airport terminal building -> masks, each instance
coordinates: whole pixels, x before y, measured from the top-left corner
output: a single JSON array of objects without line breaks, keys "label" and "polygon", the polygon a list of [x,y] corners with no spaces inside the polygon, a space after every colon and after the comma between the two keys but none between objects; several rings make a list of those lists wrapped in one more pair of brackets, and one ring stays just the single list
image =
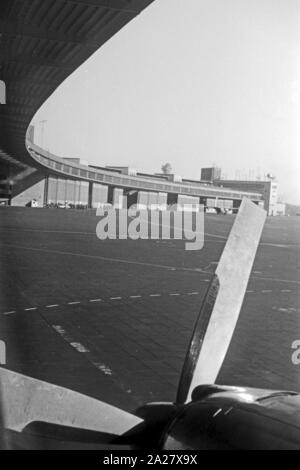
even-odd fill
[{"label": "airport terminal building", "polygon": [[[11,20],[2,26],[3,55],[0,59],[1,71],[1,83],[4,87],[2,95],[4,101],[0,109],[0,203],[17,206],[25,206],[35,204],[40,207],[63,206],[78,208],[94,208],[101,204],[123,205],[126,197],[128,204],[157,205],[161,208],[175,204],[198,203],[225,211],[237,211],[241,201],[245,197],[264,207],[270,215],[274,214],[275,182],[246,182],[221,180],[215,171],[213,181],[185,179],[176,175],[148,174],[134,171],[125,167],[103,167],[90,165],[78,159],[55,155],[36,145],[34,137],[34,128],[30,123],[37,110],[64,80],[108,40],[153,1],[149,0],[118,2],[118,8],[96,2],[78,2],[73,10],[72,3],[34,0],[29,11],[25,2],[23,6],[18,4],[18,17],[15,13],[17,3],[5,1],[3,5],[3,15]],[[49,23],[43,25],[45,9]]]},{"label": "airport terminal building", "polygon": [[117,206],[123,206],[123,199],[126,195],[128,205],[137,204],[144,206],[156,205],[162,208],[175,204],[201,203],[208,207],[216,207],[225,209],[238,209],[243,197],[247,197],[258,204],[263,204],[263,196],[259,191],[247,190],[241,188],[221,187],[213,183],[198,180],[187,180],[174,175],[155,175],[137,172],[126,167],[101,167],[91,166],[79,159],[71,158],[61,158],[46,151],[34,144],[33,139],[34,134],[33,127],[30,126],[26,139],[27,150],[32,158],[34,166],[26,168],[10,178],[9,185],[4,186],[10,204],[16,206],[27,206],[34,199],[39,207],[48,206],[61,206],[65,205],[76,208],[96,208],[100,204],[108,203]]},{"label": "airport terminal building", "polygon": [[15,206],[31,206],[33,201],[36,206],[43,207],[96,208],[100,205],[111,204],[115,207],[136,204],[142,207],[156,206],[162,210],[173,204],[202,204],[208,208],[216,208],[224,212],[231,211],[236,212],[244,196],[265,208],[269,215],[276,215],[277,191],[277,182],[273,180],[265,181],[245,181],[220,179],[221,171],[217,171],[218,179],[213,179],[217,173],[211,169],[202,170],[203,179],[199,180],[185,179],[173,174],[152,174],[142,173],[128,167],[103,167],[92,165],[78,158],[70,158],[60,157],[42,149],[34,143],[34,127],[30,125],[26,137],[26,145],[28,153],[32,160],[32,166],[21,164],[21,169],[19,163],[11,158],[6,160],[9,167],[9,175],[2,179],[0,189],[0,197],[10,205]]}]

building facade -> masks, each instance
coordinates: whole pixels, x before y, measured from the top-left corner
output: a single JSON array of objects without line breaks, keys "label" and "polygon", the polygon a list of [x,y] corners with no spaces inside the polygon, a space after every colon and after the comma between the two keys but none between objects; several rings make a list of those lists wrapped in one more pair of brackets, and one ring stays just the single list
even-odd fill
[{"label": "building facade", "polygon": [[220,187],[226,188],[237,189],[243,191],[253,191],[261,194],[262,196],[264,209],[267,211],[268,215],[277,215],[278,189],[278,182],[274,179],[264,180],[266,181],[257,180],[253,181],[243,180],[217,180],[213,182]]},{"label": "building facade", "polygon": [[217,181],[221,179],[221,168],[215,167],[211,167],[207,168],[202,168],[201,171],[201,181],[205,181],[210,182]]}]

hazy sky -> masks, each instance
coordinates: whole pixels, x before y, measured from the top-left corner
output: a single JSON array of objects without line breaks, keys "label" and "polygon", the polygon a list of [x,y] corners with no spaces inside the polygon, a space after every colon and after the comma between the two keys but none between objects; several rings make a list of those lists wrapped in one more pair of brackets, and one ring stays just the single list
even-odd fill
[{"label": "hazy sky", "polygon": [[[300,203],[300,0],[157,0],[109,41],[67,80],[44,105],[35,117],[34,122],[46,119],[43,146],[62,156],[77,156],[99,165],[126,164],[147,172],[159,172],[162,164],[169,161],[175,173],[185,177],[199,178],[201,167],[214,163],[222,168],[225,177],[253,177],[271,172],[278,177],[280,190],[286,202]],[[41,124],[37,124],[36,143],[41,144]]]}]

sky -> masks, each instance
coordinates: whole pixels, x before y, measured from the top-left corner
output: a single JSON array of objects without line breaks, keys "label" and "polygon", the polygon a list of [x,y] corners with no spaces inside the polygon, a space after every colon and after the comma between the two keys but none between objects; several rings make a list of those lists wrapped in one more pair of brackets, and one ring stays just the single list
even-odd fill
[{"label": "sky", "polygon": [[[222,168],[224,178],[255,178],[270,173],[278,177],[279,193],[285,202],[300,204],[300,0],[156,0],[152,4],[111,39],[64,82],[39,110],[33,121],[36,125],[36,143],[60,156],[79,157],[91,164],[106,165],[127,165],[145,172],[160,172],[162,164],[170,161],[174,174],[198,179],[202,168],[213,164]],[[41,120],[46,120],[43,133]]]}]

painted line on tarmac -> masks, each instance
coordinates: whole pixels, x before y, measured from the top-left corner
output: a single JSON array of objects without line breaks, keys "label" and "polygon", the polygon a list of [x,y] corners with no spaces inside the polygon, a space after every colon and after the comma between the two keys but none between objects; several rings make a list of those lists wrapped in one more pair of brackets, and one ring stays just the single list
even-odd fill
[{"label": "painted line on tarmac", "polygon": [[62,326],[58,325],[51,325],[54,330],[71,346],[79,352],[82,353],[86,353],[90,351],[81,344],[81,343],[73,341],[73,340],[67,333],[63,328]]},{"label": "painted line on tarmac", "polygon": [[157,264],[153,263],[143,262],[136,261],[119,258],[105,257],[103,256],[91,255],[83,253],[77,253],[65,251],[44,249],[40,248],[22,246],[20,245],[16,245],[4,244],[5,246],[18,249],[33,251],[51,254],[55,254],[85,258],[102,261],[109,262],[126,264],[135,265],[147,267],[170,270],[177,270],[195,272],[199,273],[202,270],[191,268],[187,268],[179,266],[174,266]]},{"label": "painted line on tarmac", "polygon": [[[7,227],[9,228],[5,228],[5,233],[8,231],[26,232],[41,233],[71,234],[89,236],[95,236],[95,232],[72,231],[54,230],[27,229],[17,228],[11,228]],[[215,234],[208,233],[204,233],[204,243],[208,242],[221,243],[225,243],[228,238],[229,234],[227,236]],[[283,244],[267,242],[261,242],[259,246],[269,246],[277,248],[299,248],[299,244]],[[154,224],[154,225],[162,227],[169,227],[168,225]],[[194,232],[188,229],[186,232],[194,234]],[[214,240],[207,239],[206,237],[213,237]],[[164,241],[159,239],[155,241]],[[167,241],[174,241],[171,239]],[[1,229],[0,233],[3,232]]]},{"label": "painted line on tarmac", "polygon": [[[193,291],[191,292],[181,292],[159,293],[147,294],[141,295],[117,296],[112,297],[102,298],[85,299],[81,301],[73,301],[65,303],[58,304],[52,304],[41,306],[23,308],[20,310],[27,312],[32,311],[36,311],[39,309],[53,309],[65,306],[73,306],[86,304],[91,303],[107,303],[111,301],[127,301],[131,299],[134,300],[152,298],[170,297],[187,296],[197,296],[202,294],[198,291]],[[255,290],[251,290],[249,289],[245,292],[248,294],[260,294],[258,293],[266,294],[274,292],[287,293],[291,293],[294,291],[290,289],[273,290],[271,289]],[[17,310],[8,311],[2,312],[2,315],[7,315],[16,314]]]},{"label": "painted line on tarmac", "polygon": [[254,276],[249,279],[261,280],[275,282],[280,282],[284,283],[295,284],[299,285],[300,283],[300,281],[296,280],[283,279],[267,277],[259,276]]},{"label": "painted line on tarmac", "polygon": [[[260,246],[264,246],[276,248],[297,249],[299,249],[299,244],[282,244],[267,242],[262,242],[258,245]],[[216,235],[209,234],[205,234],[204,242],[204,246],[206,242],[214,243],[225,244],[226,241],[228,237],[223,240],[215,239],[208,239],[207,240],[206,235],[209,235],[211,237],[216,237]],[[222,238],[220,235],[218,238]]]},{"label": "painted line on tarmac", "polygon": [[213,415],[213,417],[215,417],[220,413],[222,412],[222,408],[219,408]]},{"label": "painted line on tarmac", "polygon": [[[22,246],[18,245],[2,244],[5,246],[18,249],[22,249],[32,251],[70,256],[85,258],[107,262],[119,263],[123,264],[134,265],[153,268],[159,269],[170,270],[174,270],[193,273],[198,274],[205,274],[207,277],[207,272],[200,268],[191,268],[179,266],[162,265],[153,263],[143,262],[136,261],[119,258],[114,258],[101,256],[97,256],[80,253],[68,252],[57,250],[51,250],[39,248]],[[260,276],[253,276],[252,279],[269,281],[276,282],[281,282],[300,285],[300,281],[296,280],[282,279]],[[203,282],[210,282],[208,280]]]},{"label": "painted line on tarmac", "polygon": [[79,353],[84,354],[85,354],[90,363],[103,373],[106,375],[112,375],[112,371],[110,367],[103,363],[93,361],[91,357],[91,353],[89,349],[85,347],[82,343],[76,341],[66,332],[62,326],[58,325],[51,325],[52,327],[63,339],[65,341],[74,349]]},{"label": "painted line on tarmac", "polygon": [[289,313],[300,312],[300,308],[286,307],[282,308],[284,307],[278,307],[274,306],[273,305],[272,310],[275,310],[281,312]]},{"label": "painted line on tarmac", "polygon": [[81,344],[82,343],[75,342],[71,342],[70,345],[79,352],[82,353],[86,353],[90,352],[89,350],[85,348],[86,347]]},{"label": "painted line on tarmac", "polygon": [[95,235],[95,232],[72,231],[54,230],[48,230],[34,229],[16,228],[12,228],[6,227],[5,230],[1,230],[0,233],[4,233],[8,231],[26,232],[41,233],[54,233],[71,234],[90,235]]},{"label": "painted line on tarmac", "polygon": [[[6,227],[5,230],[0,230],[0,233],[5,233],[8,231],[26,232],[41,233],[55,233],[83,235],[94,236],[96,235],[96,231],[90,232],[78,231],[56,230],[33,229],[32,229]],[[210,236],[216,238],[227,240],[228,236],[220,235],[216,234],[204,233],[205,236]],[[162,224],[158,224],[154,223],[155,226],[164,227],[169,227],[169,225]],[[189,230],[187,231],[190,233],[194,233],[193,231]],[[174,239],[170,239],[171,242]]]},{"label": "painted line on tarmac", "polygon": [[106,375],[107,375],[111,376],[112,374],[112,370],[107,365],[100,363],[93,362],[93,365],[102,372]]},{"label": "painted line on tarmac", "polygon": [[262,242],[261,241],[260,246],[269,246],[277,248],[294,248],[298,249],[299,247],[299,245],[297,244],[279,244],[267,242]]}]

